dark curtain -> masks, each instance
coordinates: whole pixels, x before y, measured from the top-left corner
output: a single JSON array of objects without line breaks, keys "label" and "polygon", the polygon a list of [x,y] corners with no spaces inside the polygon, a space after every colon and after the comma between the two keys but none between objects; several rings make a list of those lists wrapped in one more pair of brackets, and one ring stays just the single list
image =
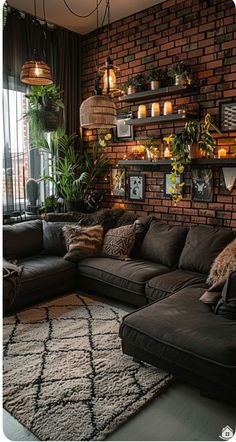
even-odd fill
[{"label": "dark curtain", "polygon": [[8,15],[7,23],[3,33],[3,115],[4,137],[3,166],[3,181],[4,193],[3,203],[5,215],[22,214],[27,208],[28,201],[26,183],[29,178],[39,179],[41,175],[42,159],[38,150],[29,149],[27,124],[23,117],[26,107],[26,100],[21,92],[26,93],[27,87],[20,80],[21,67],[26,60],[32,59],[34,47],[39,50],[39,55],[51,68],[54,83],[63,90],[64,112],[64,125],[66,133],[79,133],[79,115],[81,79],[80,72],[80,35],[63,28],[46,26],[36,22],[33,17],[27,14],[23,15],[13,9]]},{"label": "dark curtain", "polygon": [[24,19],[18,12],[13,10],[8,16],[7,23],[3,35],[3,71],[4,87],[8,88],[8,80],[9,76],[14,77],[18,90],[24,90],[24,86],[20,81],[20,71],[23,63],[32,57],[35,46],[39,51],[40,56],[48,63],[51,68],[54,81],[55,84],[60,86],[64,93],[64,99],[65,107],[64,111],[65,123],[65,129],[68,134],[75,133],[79,134],[79,109],[81,98],[80,49],[80,35],[66,29],[58,27],[50,28],[36,22],[32,16],[25,14]]}]

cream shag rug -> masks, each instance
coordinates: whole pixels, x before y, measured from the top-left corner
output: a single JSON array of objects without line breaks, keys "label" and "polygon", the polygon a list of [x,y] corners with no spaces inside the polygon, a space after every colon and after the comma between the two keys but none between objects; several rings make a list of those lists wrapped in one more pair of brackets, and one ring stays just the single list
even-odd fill
[{"label": "cream shag rug", "polygon": [[107,305],[82,295],[75,294],[63,297],[27,310],[4,319],[4,407],[41,440],[83,440],[102,440],[172,382],[172,376],[147,364],[134,362],[132,358],[122,354],[120,340],[118,336],[119,324],[125,312],[118,308]]}]

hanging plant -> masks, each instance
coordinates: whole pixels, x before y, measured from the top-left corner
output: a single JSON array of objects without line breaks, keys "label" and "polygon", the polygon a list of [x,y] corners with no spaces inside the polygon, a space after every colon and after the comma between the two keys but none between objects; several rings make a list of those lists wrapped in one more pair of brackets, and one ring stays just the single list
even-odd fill
[{"label": "hanging plant", "polygon": [[59,128],[60,122],[60,118],[59,109],[65,107],[61,98],[62,92],[59,87],[58,87],[53,84],[45,86],[31,86],[31,92],[25,95],[29,102],[29,109],[25,115],[29,122],[30,128],[30,138],[33,145],[41,145],[41,143],[44,138],[44,132],[51,132],[55,131]]},{"label": "hanging plant", "polygon": [[[190,161],[192,157],[191,152],[192,147],[197,144],[197,151],[200,152],[200,148],[203,156],[207,157],[213,155],[215,144],[214,139],[210,131],[211,129],[220,133],[219,129],[212,123],[210,114],[207,114],[200,122],[196,121],[191,121],[186,123],[181,133],[171,135],[170,140],[172,144],[173,152],[173,160],[171,163],[172,170],[170,180],[174,184],[170,186],[170,190],[174,203],[177,204],[182,198],[182,190],[185,183],[183,182],[178,182],[181,174],[183,174],[185,167]],[[195,158],[199,158],[198,154]]]}]

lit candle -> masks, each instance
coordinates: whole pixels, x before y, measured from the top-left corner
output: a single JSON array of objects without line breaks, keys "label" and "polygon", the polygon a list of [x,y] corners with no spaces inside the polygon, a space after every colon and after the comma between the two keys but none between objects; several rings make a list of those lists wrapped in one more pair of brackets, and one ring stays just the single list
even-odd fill
[{"label": "lit candle", "polygon": [[145,118],[147,113],[146,110],[146,106],[144,105],[139,105],[138,110],[138,118]]},{"label": "lit candle", "polygon": [[164,158],[171,158],[172,155],[169,149],[169,147],[166,147],[164,151]]},{"label": "lit candle", "polygon": [[152,103],[151,110],[151,116],[154,117],[159,116],[160,114],[160,107],[159,103],[155,102],[157,103]]},{"label": "lit candle", "polygon": [[170,101],[166,101],[164,104],[164,115],[172,114],[172,103]]},{"label": "lit candle", "polygon": [[226,149],[222,147],[223,148],[219,148],[218,151],[218,158],[221,158],[226,157],[227,151]]}]

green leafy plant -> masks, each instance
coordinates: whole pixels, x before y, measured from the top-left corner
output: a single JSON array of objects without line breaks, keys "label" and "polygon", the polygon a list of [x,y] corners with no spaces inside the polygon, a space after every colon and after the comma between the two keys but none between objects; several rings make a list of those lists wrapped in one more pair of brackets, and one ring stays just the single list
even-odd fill
[{"label": "green leafy plant", "polygon": [[140,73],[138,74],[133,77],[134,79],[134,85],[137,91],[138,90],[144,88],[145,88],[147,81],[146,75],[144,73]]},{"label": "green leafy plant", "polygon": [[164,81],[167,77],[166,72],[164,70],[160,69],[152,69],[147,75],[147,80],[148,82],[155,81]]},{"label": "green leafy plant", "polygon": [[134,87],[135,89],[135,81],[134,77],[129,77],[127,81],[123,84],[123,88],[126,93],[127,93],[127,92],[130,87]]},{"label": "green leafy plant", "polygon": [[179,75],[182,76],[190,76],[188,75],[192,72],[191,71],[189,67],[186,63],[187,62],[179,62],[177,63],[172,65],[169,70],[168,73],[169,77],[174,78]]},{"label": "green leafy plant", "polygon": [[40,146],[44,143],[45,119],[49,112],[59,122],[59,116],[58,112],[59,108],[63,108],[64,106],[61,96],[62,92],[58,86],[52,84],[45,86],[31,86],[31,92],[25,95],[28,100],[29,104],[29,108],[25,115],[29,122],[29,129],[31,144],[34,146]]},{"label": "green leafy plant", "polygon": [[[111,134],[107,134],[104,136],[99,136],[97,141],[94,142],[92,152],[88,153],[86,150],[82,153],[75,152],[74,143],[77,137],[75,134],[69,136],[64,134],[64,135],[55,140],[54,141],[53,152],[57,151],[58,155],[55,162],[52,162],[52,175],[46,175],[41,178],[55,184],[58,193],[66,202],[79,201],[84,201],[86,195],[94,183],[105,169],[108,163],[108,159],[103,150],[111,138]],[[55,150],[55,144],[57,147]]]},{"label": "green leafy plant", "polygon": [[56,199],[54,195],[51,195],[45,198],[45,206],[46,208],[49,207],[51,208],[55,206],[56,202]]},{"label": "green leafy plant", "polygon": [[143,145],[147,153],[148,158],[152,158],[153,156],[153,152],[156,147],[156,138],[151,136],[149,137],[148,137],[142,145]]},{"label": "green leafy plant", "polygon": [[197,143],[207,157],[213,153],[215,142],[210,130],[216,131],[220,133],[219,129],[212,123],[210,114],[206,114],[202,121],[190,121],[186,123],[183,129],[180,133],[171,135],[170,140],[172,144],[173,152],[173,160],[171,164],[172,171],[170,179],[173,184],[170,188],[173,200],[176,204],[183,198],[179,191],[184,187],[184,182],[178,183],[177,177],[184,172],[186,164],[190,163],[189,157],[190,147],[195,143]]}]

